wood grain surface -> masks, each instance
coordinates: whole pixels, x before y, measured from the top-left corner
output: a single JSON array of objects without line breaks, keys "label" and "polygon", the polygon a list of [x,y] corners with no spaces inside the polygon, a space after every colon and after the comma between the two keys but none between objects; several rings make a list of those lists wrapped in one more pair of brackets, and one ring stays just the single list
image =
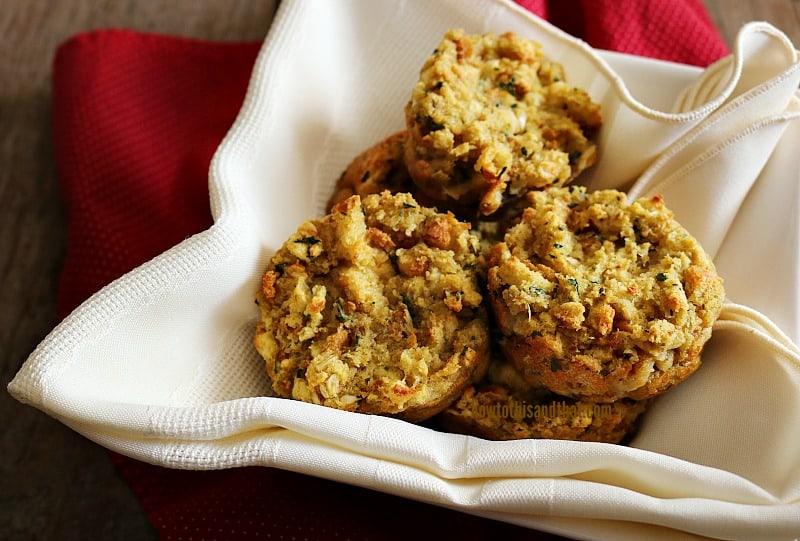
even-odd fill
[{"label": "wood grain surface", "polygon": [[[115,27],[220,40],[260,40],[265,36],[272,13],[272,0],[102,0],[2,0],[0,7],[0,233],[0,356],[4,386],[11,379],[27,356],[56,323],[56,294],[58,277],[64,256],[66,219],[59,195],[50,139],[50,72],[55,46],[76,33],[92,29]],[[20,404],[3,391],[0,401],[2,432],[0,472],[0,539],[156,539],[156,534],[131,493],[112,466],[104,450],[36,410]],[[704,0],[710,15],[730,45],[743,22],[766,20],[783,30],[796,44],[800,44],[800,0]]]}]

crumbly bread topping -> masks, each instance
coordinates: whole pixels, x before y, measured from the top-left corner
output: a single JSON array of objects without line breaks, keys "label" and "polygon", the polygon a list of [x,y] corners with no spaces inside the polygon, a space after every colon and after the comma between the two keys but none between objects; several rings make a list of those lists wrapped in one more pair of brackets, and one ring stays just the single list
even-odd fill
[{"label": "crumbly bread topping", "polygon": [[406,163],[412,178],[422,191],[435,200],[456,200],[462,203],[475,202],[479,214],[490,215],[497,211],[506,199],[522,197],[529,190],[566,184],[596,161],[596,147],[589,137],[602,123],[599,105],[593,102],[586,92],[567,83],[562,65],[546,60],[539,44],[512,33],[471,35],[456,29],[449,31],[422,67],[419,79],[405,108],[408,136],[406,140]]},{"label": "crumbly bread topping", "polygon": [[710,336],[724,299],[724,289],[710,258],[687,231],[673,217],[660,197],[644,198],[628,203],[623,192],[608,190],[587,193],[584,187],[573,186],[529,193],[530,205],[524,212],[520,223],[507,231],[504,241],[493,247],[488,270],[488,291],[501,333],[503,350],[532,386],[543,386],[563,396],[608,401],[624,398],[644,399],[657,395],[686,378],[699,366],[701,349]]},{"label": "crumbly bread topping", "polygon": [[353,196],[336,205],[323,219],[304,222],[272,257],[257,298],[262,314],[254,342],[263,359],[277,395],[351,411],[395,415],[414,422],[426,419],[450,404],[468,384],[484,376],[489,354],[489,336],[486,312],[477,279],[478,239],[451,214],[443,214],[421,206],[408,194],[381,193],[363,197]]}]

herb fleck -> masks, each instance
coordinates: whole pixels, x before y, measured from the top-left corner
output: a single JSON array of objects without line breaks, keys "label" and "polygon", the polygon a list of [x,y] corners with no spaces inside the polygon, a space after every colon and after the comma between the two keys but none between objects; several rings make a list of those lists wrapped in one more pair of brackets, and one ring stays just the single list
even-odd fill
[{"label": "herb fleck", "polygon": [[498,82],[498,86],[516,98],[516,86],[513,76],[508,81],[504,82]]},{"label": "herb fleck", "polygon": [[310,246],[318,243],[321,242],[320,239],[312,236],[308,236],[310,237],[306,237],[300,238],[294,241],[295,243],[304,244]]},{"label": "herb fleck", "polygon": [[416,309],[413,302],[405,293],[401,293],[401,300],[408,310],[409,314],[413,320],[411,321],[416,321],[417,317]]},{"label": "herb fleck", "polygon": [[577,294],[580,295],[579,283],[578,283],[577,279],[570,277],[571,278],[567,278],[567,281],[574,287]]},{"label": "herb fleck", "polygon": [[547,291],[543,288],[536,286],[528,286],[526,289],[529,293],[534,295],[539,296],[547,294]]},{"label": "herb fleck", "polygon": [[347,323],[350,319],[345,312],[341,302],[340,298],[333,303],[336,309],[336,314],[335,316],[338,321],[342,323]]}]

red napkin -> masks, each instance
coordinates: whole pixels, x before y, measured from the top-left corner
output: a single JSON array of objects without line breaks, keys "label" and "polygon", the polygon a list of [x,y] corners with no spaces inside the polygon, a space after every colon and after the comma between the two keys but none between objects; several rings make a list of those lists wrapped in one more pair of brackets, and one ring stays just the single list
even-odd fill
[{"label": "red napkin", "polygon": [[[202,41],[117,30],[79,34],[58,48],[53,69],[53,135],[57,170],[68,215],[68,247],[58,297],[59,317],[64,317],[84,299],[115,278],[211,224],[207,192],[207,171],[211,157],[239,111],[260,43],[227,43]],[[160,536],[165,539],[323,539],[348,538],[360,539],[455,538],[470,540],[499,536],[508,539],[557,538],[530,530],[355,487],[270,468],[247,468],[208,472],[169,470],[110,453],[121,475],[125,478]],[[699,0],[518,0],[520,4],[599,48],[705,66],[728,52]]]}]

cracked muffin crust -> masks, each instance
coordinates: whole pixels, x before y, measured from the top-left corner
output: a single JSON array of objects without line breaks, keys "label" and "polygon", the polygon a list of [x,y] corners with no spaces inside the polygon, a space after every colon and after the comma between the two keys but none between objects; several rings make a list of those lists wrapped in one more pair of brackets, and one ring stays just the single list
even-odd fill
[{"label": "cracked muffin crust", "polygon": [[493,215],[507,200],[523,197],[527,191],[567,184],[596,160],[596,146],[590,139],[602,123],[600,108],[585,91],[567,84],[562,66],[545,58],[539,44],[512,33],[469,35],[455,28],[447,32],[433,54],[424,63],[417,83],[405,108],[407,135],[405,145],[406,166],[415,184],[432,199],[472,205],[478,215]]},{"label": "cracked muffin crust", "polygon": [[644,198],[628,203],[624,193],[612,189],[587,193],[584,187],[572,186],[529,193],[530,206],[523,212],[521,223],[508,230],[503,241],[492,248],[488,273],[488,294],[502,337],[500,341],[503,352],[531,385],[544,387],[562,396],[609,403],[622,398],[641,400],[654,397],[682,381],[699,367],[700,355],[724,302],[724,288],[711,260],[694,238],[677,222],[660,197]]},{"label": "cracked muffin crust", "polygon": [[363,197],[353,196],[335,205],[325,218],[304,222],[270,260],[257,296],[262,316],[253,341],[264,360],[274,391],[280,396],[356,412],[391,415],[415,422],[425,420],[449,405],[471,383],[483,377],[488,363],[490,343],[486,311],[477,278],[478,239],[456,218],[419,205],[409,194],[384,192]]}]

